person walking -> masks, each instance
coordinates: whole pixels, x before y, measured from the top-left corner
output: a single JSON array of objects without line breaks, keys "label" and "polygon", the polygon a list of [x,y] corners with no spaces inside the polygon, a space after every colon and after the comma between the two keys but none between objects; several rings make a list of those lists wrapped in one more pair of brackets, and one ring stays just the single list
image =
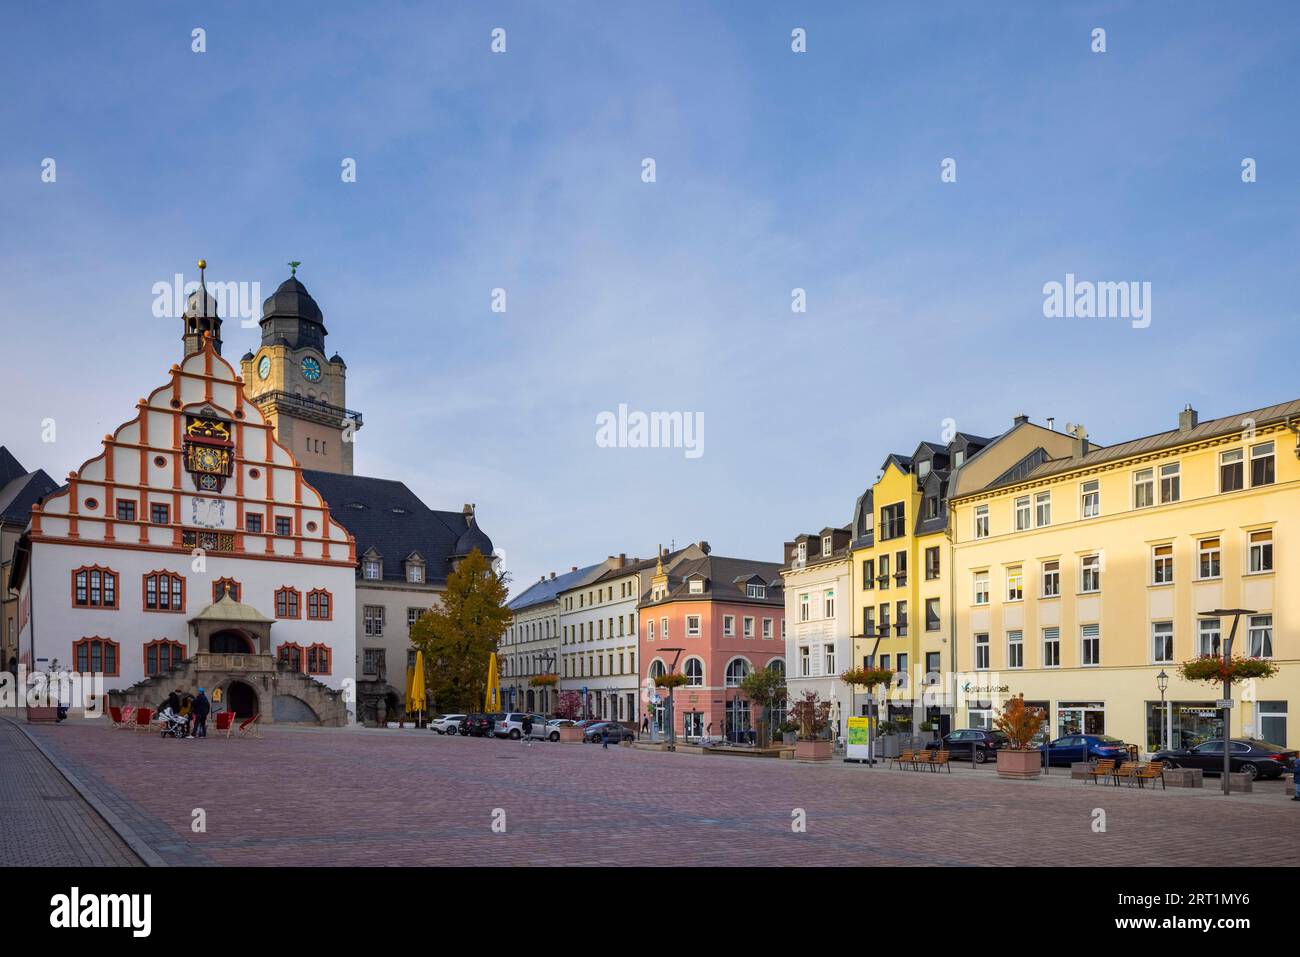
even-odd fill
[{"label": "person walking", "polygon": [[601,731],[602,748],[608,750],[609,732],[609,724],[603,724]]},{"label": "person walking", "polygon": [[194,729],[194,736],[200,738],[206,738],[206,722],[211,709],[211,705],[205,693],[205,688],[199,688],[193,703]]},{"label": "person walking", "polygon": [[527,745],[531,745],[531,736],[533,725],[531,714],[525,714],[522,721],[522,736],[521,740]]},{"label": "person walking", "polygon": [[641,733],[643,736],[649,734],[649,717],[647,713],[643,718],[641,724]]},{"label": "person walking", "polygon": [[193,699],[191,695],[186,694],[181,697],[181,705],[179,713],[185,724],[185,738],[193,738]]}]

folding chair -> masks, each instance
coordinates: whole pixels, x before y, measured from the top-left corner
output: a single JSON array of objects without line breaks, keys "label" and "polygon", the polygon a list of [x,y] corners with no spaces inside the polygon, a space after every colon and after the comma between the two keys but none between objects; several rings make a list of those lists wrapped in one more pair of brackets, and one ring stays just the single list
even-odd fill
[{"label": "folding chair", "polygon": [[262,737],[259,730],[260,713],[257,713],[252,716],[244,720],[238,727],[238,733],[241,738],[247,737],[258,738]]}]

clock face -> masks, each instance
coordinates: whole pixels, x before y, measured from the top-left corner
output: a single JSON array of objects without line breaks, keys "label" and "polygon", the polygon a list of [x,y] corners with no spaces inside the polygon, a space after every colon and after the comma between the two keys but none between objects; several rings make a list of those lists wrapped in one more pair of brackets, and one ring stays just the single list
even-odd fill
[{"label": "clock face", "polygon": [[269,356],[263,356],[258,363],[258,373],[260,378],[264,380],[270,375],[271,364]]},{"label": "clock face", "polygon": [[214,449],[209,449],[206,448],[197,450],[195,457],[198,469],[205,472],[218,472],[221,468],[221,458],[219,453]]},{"label": "clock face", "polygon": [[321,376],[321,369],[318,361],[310,356],[302,360],[302,368],[303,374],[310,382],[316,382],[320,380]]}]

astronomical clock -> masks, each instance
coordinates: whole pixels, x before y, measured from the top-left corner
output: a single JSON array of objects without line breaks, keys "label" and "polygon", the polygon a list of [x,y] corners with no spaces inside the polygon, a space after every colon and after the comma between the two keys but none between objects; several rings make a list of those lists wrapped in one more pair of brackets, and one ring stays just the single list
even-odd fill
[{"label": "astronomical clock", "polygon": [[221,492],[227,479],[232,475],[234,451],[230,424],[217,417],[209,415],[187,415],[184,439],[184,463],[196,490],[202,492]]}]

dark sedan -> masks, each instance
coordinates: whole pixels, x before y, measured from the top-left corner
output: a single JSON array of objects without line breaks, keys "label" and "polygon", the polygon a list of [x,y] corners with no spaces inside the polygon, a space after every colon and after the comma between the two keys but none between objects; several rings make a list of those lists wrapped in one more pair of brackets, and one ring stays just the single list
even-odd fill
[{"label": "dark sedan", "polygon": [[634,741],[636,737],[635,733],[615,722],[599,722],[584,728],[584,742],[591,743],[601,743],[606,737],[610,743],[618,744],[624,740]]},{"label": "dark sedan", "polygon": [[1114,760],[1118,763],[1129,759],[1130,753],[1128,745],[1121,740],[1110,736],[1097,734],[1075,734],[1064,736],[1052,741],[1046,746],[1049,756],[1049,766],[1069,766],[1074,763],[1103,759]]},{"label": "dark sedan", "polygon": [[930,751],[944,750],[949,751],[951,760],[972,760],[979,765],[996,758],[995,751],[1007,745],[1009,739],[1001,732],[984,729],[964,729],[951,732],[938,741],[931,741],[925,747]]},{"label": "dark sedan", "polygon": [[474,713],[467,716],[460,726],[459,731],[462,736],[469,736],[484,737],[491,736],[497,715],[481,713]]},{"label": "dark sedan", "polygon": [[[1231,773],[1244,772],[1253,779],[1276,779],[1295,767],[1297,752],[1274,744],[1254,739],[1232,739],[1229,758]],[[1209,740],[1195,747],[1159,751],[1151,759],[1165,762],[1168,767],[1199,768],[1206,774],[1221,774],[1224,760],[1223,739]]]}]

